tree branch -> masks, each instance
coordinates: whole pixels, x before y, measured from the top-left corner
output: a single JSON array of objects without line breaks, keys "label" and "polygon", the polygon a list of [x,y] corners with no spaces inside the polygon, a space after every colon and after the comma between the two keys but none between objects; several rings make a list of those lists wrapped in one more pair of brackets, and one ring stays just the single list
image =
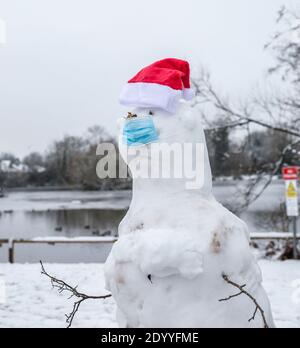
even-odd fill
[{"label": "tree branch", "polygon": [[246,121],[234,122],[230,123],[220,126],[212,126],[208,128],[205,128],[206,131],[215,131],[225,129],[236,128],[245,126],[249,124],[249,122],[247,119]]},{"label": "tree branch", "polygon": [[73,308],[71,312],[70,313],[65,315],[66,317],[66,323],[68,324],[67,328],[71,327],[75,316],[78,311],[81,304],[83,302],[90,299],[95,300],[104,299],[108,298],[112,296],[111,294],[97,296],[93,296],[87,295],[78,291],[76,286],[74,287],[70,285],[64,281],[55,277],[51,275],[46,271],[42,262],[43,261],[40,261],[41,267],[41,273],[49,278],[51,282],[52,288],[56,288],[59,293],[67,292],[71,295],[70,296],[69,298],[76,297],[78,300],[74,302]]},{"label": "tree branch", "polygon": [[291,144],[290,144],[284,148],[279,158],[276,162],[274,167],[272,171],[268,176],[268,177],[266,181],[263,185],[258,192],[251,196],[253,188],[254,187],[259,183],[263,177],[260,175],[258,175],[255,183],[248,189],[246,194],[244,195],[245,197],[245,203],[243,204],[239,207],[240,211],[241,211],[246,208],[260,197],[268,187],[271,183],[274,175],[276,175],[284,163],[284,159],[287,152],[291,150],[294,147],[300,144],[300,140],[298,140]]},{"label": "tree branch", "polygon": [[[199,85],[197,90],[196,88],[196,92],[200,96],[204,96],[207,102],[211,101],[216,108],[228,114],[229,115],[247,123],[252,123],[268,129],[274,130],[274,131],[283,133],[300,138],[300,132],[295,131],[292,129],[273,125],[263,121],[256,119],[249,115],[246,109],[243,113],[234,110],[221,99],[213,88],[208,78],[204,76],[200,81],[194,81],[193,84],[195,86]],[[207,93],[199,87],[201,83],[206,89]]]},{"label": "tree branch", "polygon": [[257,301],[249,292],[245,290],[246,284],[242,285],[240,285],[230,280],[228,276],[225,274],[223,274],[222,277],[225,281],[226,282],[231,285],[240,290],[240,292],[236,294],[223,299],[220,299],[219,302],[228,301],[233,298],[239,296],[243,294],[250,298],[253,302],[255,304],[255,308],[254,312],[252,316],[248,321],[250,322],[255,319],[257,312],[259,311],[262,317],[263,322],[264,324],[264,328],[269,328],[265,316],[264,311]]}]

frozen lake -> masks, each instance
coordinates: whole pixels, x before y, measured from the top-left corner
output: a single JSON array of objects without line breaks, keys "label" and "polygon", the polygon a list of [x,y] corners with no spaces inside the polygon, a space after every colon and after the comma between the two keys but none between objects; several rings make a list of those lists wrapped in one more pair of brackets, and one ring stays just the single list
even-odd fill
[{"label": "frozen lake", "polygon": [[[126,213],[131,199],[131,191],[111,191],[107,192],[93,191],[37,191],[35,192],[11,192],[5,197],[0,199],[0,239],[9,238],[29,238],[50,236],[54,237],[103,236],[109,235],[116,236],[118,224]],[[242,218],[247,222],[251,231],[268,231],[283,230],[286,223],[284,215],[280,206],[284,201],[284,184],[280,181],[276,181],[269,187],[261,197],[242,214]],[[66,246],[35,246],[31,245],[25,246],[18,245],[16,261],[38,261],[38,257],[48,261],[67,261],[71,262],[80,261],[104,261],[111,246],[94,246],[90,245],[82,246],[76,245]],[[225,205],[232,204],[237,197],[235,184],[219,183],[214,185],[214,193],[218,200]],[[0,250],[0,260],[7,261],[5,245]]]}]

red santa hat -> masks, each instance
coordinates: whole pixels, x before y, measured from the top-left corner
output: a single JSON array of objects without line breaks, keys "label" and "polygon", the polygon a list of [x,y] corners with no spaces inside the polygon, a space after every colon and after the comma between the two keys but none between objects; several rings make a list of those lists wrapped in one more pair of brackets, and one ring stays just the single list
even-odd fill
[{"label": "red santa hat", "polygon": [[189,63],[183,60],[172,58],[168,58],[156,62],[144,68],[128,82],[122,91],[119,99],[121,104],[128,106],[135,107],[160,108],[171,113],[175,112],[179,100],[182,98],[186,100],[191,100],[194,96],[194,92],[190,86],[190,70]]}]

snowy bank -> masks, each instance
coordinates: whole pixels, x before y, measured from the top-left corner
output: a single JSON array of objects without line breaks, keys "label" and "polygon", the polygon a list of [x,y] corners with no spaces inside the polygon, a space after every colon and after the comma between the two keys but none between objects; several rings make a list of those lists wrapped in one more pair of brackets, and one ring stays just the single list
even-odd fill
[{"label": "snowy bank", "polygon": [[[72,307],[72,300],[68,300],[68,296],[52,290],[48,279],[40,274],[40,264],[0,264],[0,280],[6,280],[6,303],[0,303],[0,327],[65,327],[64,314],[70,312]],[[264,286],[270,299],[277,327],[283,327],[300,328],[300,295],[297,297],[296,281],[300,282],[300,261],[276,262],[261,260],[259,264],[263,272]],[[104,286],[103,265],[99,264],[45,264],[46,269],[52,274],[64,279],[74,285],[78,284],[79,289],[89,294],[105,294]],[[101,301],[83,303],[80,311],[74,321],[74,327],[116,327],[115,314],[115,304],[111,298]],[[296,304],[295,297],[299,299]]]}]

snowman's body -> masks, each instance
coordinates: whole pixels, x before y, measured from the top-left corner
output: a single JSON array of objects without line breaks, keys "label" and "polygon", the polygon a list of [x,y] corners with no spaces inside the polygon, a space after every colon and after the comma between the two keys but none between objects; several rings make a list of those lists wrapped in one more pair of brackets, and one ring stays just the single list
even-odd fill
[{"label": "snowman's body", "polygon": [[[246,289],[257,301],[264,311],[267,322],[270,327],[274,325],[268,299],[261,284],[261,272],[250,250],[248,230],[244,222],[231,213],[215,200],[211,192],[212,180],[204,133],[197,113],[189,106],[182,103],[176,113],[172,115],[156,110],[153,119],[158,132],[159,143],[201,143],[205,145],[204,159],[193,158],[193,161],[201,160],[204,171],[204,182],[201,188],[191,190],[186,188],[187,179],[148,179],[136,178],[135,168],[131,168],[133,177],[133,195],[131,205],[119,228],[119,239],[113,247],[105,266],[107,286],[117,303],[119,324],[123,327],[193,327],[197,328],[208,327],[255,327],[260,328],[264,327],[261,314],[257,311],[254,320],[249,321],[255,310],[254,302],[243,294],[223,302],[218,301],[237,293],[237,289],[225,282],[222,275],[227,274],[231,280],[241,285],[246,284]],[[138,116],[149,112],[149,109],[137,109]],[[120,151],[125,154],[127,147],[120,141]],[[151,155],[139,159],[150,163]],[[143,146],[148,148],[151,144]]]}]

